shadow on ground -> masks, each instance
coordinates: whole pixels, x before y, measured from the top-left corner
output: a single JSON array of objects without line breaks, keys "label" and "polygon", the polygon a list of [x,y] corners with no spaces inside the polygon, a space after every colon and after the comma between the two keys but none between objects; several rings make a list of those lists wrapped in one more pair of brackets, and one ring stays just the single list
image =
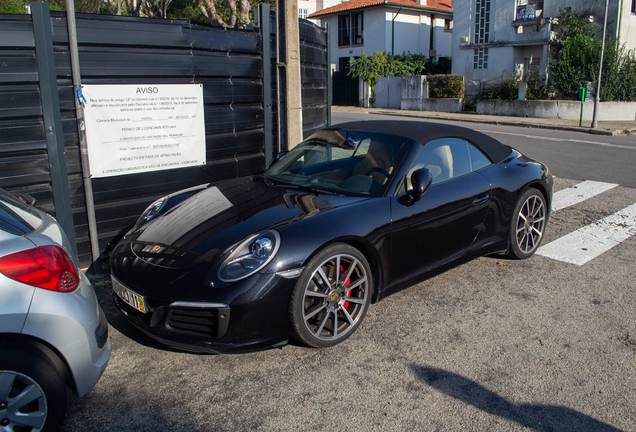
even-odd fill
[{"label": "shadow on ground", "polygon": [[536,431],[543,432],[562,432],[566,431],[587,432],[620,432],[620,430],[586,415],[566,407],[545,405],[514,404],[475,382],[459,375],[440,369],[415,365],[411,365],[411,369],[418,379],[437,390],[460,401],[490,414],[509,420]]}]

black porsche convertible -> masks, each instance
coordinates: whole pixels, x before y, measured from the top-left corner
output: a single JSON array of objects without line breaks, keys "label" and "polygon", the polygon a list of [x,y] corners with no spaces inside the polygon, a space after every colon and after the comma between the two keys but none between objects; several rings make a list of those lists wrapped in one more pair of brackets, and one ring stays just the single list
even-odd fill
[{"label": "black porsche convertible", "polygon": [[546,166],[486,135],[465,128],[434,123],[403,121],[365,121],[341,124],[317,132],[286,153],[280,153],[265,174],[194,187],[162,198],[150,205],[113,251],[111,263],[114,298],[119,308],[136,327],[164,344],[188,351],[222,353],[250,351],[285,345],[290,337],[313,347],[328,347],[347,339],[361,323],[371,303],[456,265],[487,254],[502,253],[520,259],[529,258],[538,248],[549,218],[554,181]]}]

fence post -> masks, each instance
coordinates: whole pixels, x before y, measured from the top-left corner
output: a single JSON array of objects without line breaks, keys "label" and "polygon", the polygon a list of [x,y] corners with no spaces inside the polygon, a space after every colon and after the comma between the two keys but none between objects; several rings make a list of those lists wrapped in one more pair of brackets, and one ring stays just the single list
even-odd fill
[{"label": "fence post", "polygon": [[74,91],[74,98],[80,155],[82,170],[82,174],[85,196],[85,201],[91,251],[93,270],[96,275],[101,275],[101,271],[100,252],[92,184],[90,173],[84,118],[84,111],[83,106],[79,98],[81,94],[81,79],[77,35],[75,17],[74,4],[74,0],[66,0],[67,24],[69,43],[69,51],[71,59],[72,75]]},{"label": "fence post", "polygon": [[262,40],[262,61],[263,103],[264,125],[264,145],[265,167],[267,169],[271,162],[273,155],[273,141],[272,118],[272,78],[271,71],[272,67],[271,56],[271,28],[270,5],[266,3],[259,4],[259,21]]},{"label": "fence post", "polygon": [[[282,34],[280,32],[278,37],[284,37],[284,50],[281,54],[284,59],[285,69],[285,85],[286,107],[285,113],[287,133],[286,137],[287,145],[287,149],[293,148],[303,140],[303,135],[301,77],[300,43],[299,32],[299,27],[298,4],[298,0],[282,0],[278,2],[279,10],[276,12],[284,16],[284,26]],[[284,10],[280,10],[282,4]]]},{"label": "fence post", "polygon": [[77,251],[69,185],[64,147],[64,141],[56,76],[52,33],[49,7],[47,3],[35,2],[31,4],[31,11],[41,99],[53,197],[56,218],[59,224],[64,230],[77,256]]}]

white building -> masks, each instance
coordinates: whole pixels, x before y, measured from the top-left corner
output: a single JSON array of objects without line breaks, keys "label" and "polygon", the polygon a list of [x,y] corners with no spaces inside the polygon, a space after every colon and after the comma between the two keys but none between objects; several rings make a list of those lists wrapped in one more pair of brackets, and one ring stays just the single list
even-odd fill
[{"label": "white building", "polygon": [[[306,19],[312,14],[316,12],[339,4],[342,0],[298,0],[299,18]],[[320,25],[320,20],[312,19],[310,21]]]},{"label": "white building", "polygon": [[345,69],[351,60],[360,55],[363,50],[367,55],[376,52],[421,54],[431,57],[450,57],[452,52],[453,12],[452,0],[350,0],[310,14],[309,19],[320,19],[322,24],[328,23],[331,54],[330,63],[337,65],[337,70],[341,71]]},{"label": "white building", "polygon": [[[509,77],[519,73],[524,74],[533,73],[545,77],[549,57],[549,42],[556,25],[556,18],[560,16],[559,8],[571,7],[578,13],[587,13],[593,21],[603,25],[605,0],[455,0],[452,64],[452,73],[465,75],[467,83],[473,81],[477,82]],[[608,32],[630,49],[636,48],[636,0],[610,0],[608,16]]]}]

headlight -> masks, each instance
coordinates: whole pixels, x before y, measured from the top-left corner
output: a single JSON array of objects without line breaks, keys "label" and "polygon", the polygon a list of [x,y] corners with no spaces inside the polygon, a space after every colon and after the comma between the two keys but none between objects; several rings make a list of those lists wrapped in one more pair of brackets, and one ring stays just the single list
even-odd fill
[{"label": "headlight", "polygon": [[140,226],[149,221],[157,215],[161,210],[164,206],[168,200],[167,196],[159,199],[152,203],[142,214],[139,218],[135,226],[135,229],[139,228]]},{"label": "headlight", "polygon": [[278,251],[280,244],[280,236],[277,231],[267,231],[267,232],[253,235],[249,237],[237,246],[234,250],[223,262],[219,270],[219,277],[222,281],[231,282],[245,278],[257,272],[270,262]]}]

